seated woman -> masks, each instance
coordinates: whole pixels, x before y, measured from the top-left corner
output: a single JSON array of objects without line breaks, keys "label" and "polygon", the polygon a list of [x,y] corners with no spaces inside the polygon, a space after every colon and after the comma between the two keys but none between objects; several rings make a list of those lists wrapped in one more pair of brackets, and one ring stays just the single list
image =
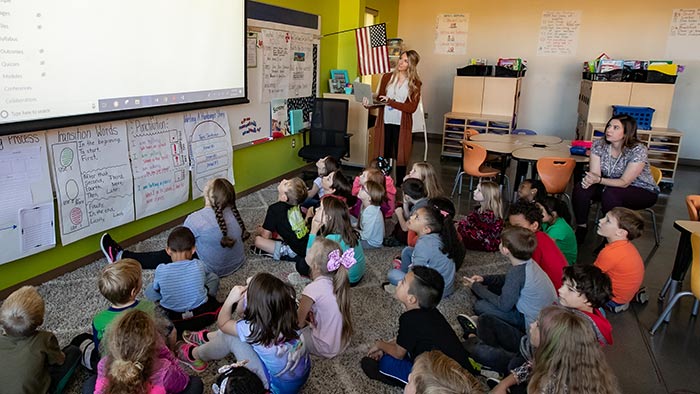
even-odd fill
[{"label": "seated woman", "polygon": [[602,214],[605,215],[610,209],[620,206],[636,210],[648,208],[655,204],[660,190],[653,178],[650,171],[646,146],[637,139],[637,125],[635,119],[628,115],[616,115],[609,120],[606,126],[604,138],[594,141],[591,151],[589,169],[581,183],[575,185],[573,195],[573,204],[577,226],[576,234],[579,244],[583,243],[587,230],[587,223],[591,201],[601,201]]}]

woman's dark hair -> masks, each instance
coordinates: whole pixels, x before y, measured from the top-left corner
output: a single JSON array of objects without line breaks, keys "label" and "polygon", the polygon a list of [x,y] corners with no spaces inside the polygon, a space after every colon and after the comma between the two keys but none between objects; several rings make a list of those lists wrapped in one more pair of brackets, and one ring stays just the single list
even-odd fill
[{"label": "woman's dark hair", "polygon": [[466,253],[463,245],[459,240],[451,215],[446,211],[441,210],[431,205],[418,209],[424,211],[427,226],[431,229],[431,233],[435,233],[439,234],[442,242],[441,252],[445,253],[455,264],[457,271],[461,266]]},{"label": "woman's dark hair", "polygon": [[247,293],[247,306],[244,312],[243,318],[250,323],[251,334],[246,340],[252,344],[258,343],[265,346],[286,342],[299,337],[297,333],[298,327],[297,317],[296,296],[295,289],[272,274],[262,272],[254,275],[248,286]]},{"label": "woman's dark hair", "polygon": [[[623,114],[612,116],[606,124],[606,131],[612,120],[619,120],[623,127],[624,132],[623,139],[623,148],[631,148],[641,141],[639,141],[637,135],[637,122],[635,118],[629,115]],[[607,136],[604,135],[604,140],[607,144],[611,143],[607,140]]]},{"label": "woman's dark hair", "polygon": [[[445,218],[445,223],[449,222],[454,229],[454,219],[456,212],[455,204],[448,198],[444,196],[439,196],[429,199],[428,205],[437,209]],[[463,246],[463,243],[459,239],[459,235],[455,232],[458,242],[462,247],[454,251],[457,253],[454,260],[457,270],[459,270],[463,263],[466,254],[466,250]]]},{"label": "woman's dark hair", "polygon": [[543,200],[539,202],[548,214],[552,217],[555,212],[557,217],[561,218],[568,223],[572,222],[569,210],[565,203],[563,201],[552,196],[546,196]]}]

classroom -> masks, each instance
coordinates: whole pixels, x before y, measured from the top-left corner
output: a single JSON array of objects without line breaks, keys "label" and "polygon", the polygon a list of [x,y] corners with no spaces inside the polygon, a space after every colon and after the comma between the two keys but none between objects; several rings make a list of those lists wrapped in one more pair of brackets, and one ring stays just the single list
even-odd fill
[{"label": "classroom", "polygon": [[[697,0],[671,0],[664,2],[584,2],[543,0],[519,2],[496,0],[490,2],[441,0],[428,3],[415,0],[332,0],[320,2],[293,0],[259,0],[259,4],[312,16],[321,22],[305,48],[314,48],[314,87],[317,98],[329,93],[328,79],[332,70],[346,70],[350,82],[359,76],[354,28],[385,22],[387,38],[401,37],[404,49],[418,52],[424,131],[413,134],[413,149],[407,165],[426,160],[434,166],[443,191],[456,205],[456,221],[473,210],[468,178],[465,174],[460,192],[450,195],[461,167],[461,140],[456,154],[445,147],[447,114],[455,112],[455,97],[470,97],[455,90],[456,71],[478,57],[494,65],[499,58],[527,59],[527,73],[519,79],[516,110],[510,128],[536,130],[537,136],[571,141],[586,134],[589,124],[581,121],[581,65],[605,53],[613,59],[668,59],[682,66],[664,108],[657,110],[657,120],[666,122],[662,127],[679,131],[673,154],[668,169],[664,169],[659,198],[653,207],[659,238],[655,236],[649,214],[641,210],[645,225],[644,234],[633,242],[644,260],[648,304],[630,304],[629,311],[608,315],[616,342],[603,350],[622,392],[654,393],[684,390],[692,392],[700,381],[692,371],[697,370],[698,337],[688,298],[680,300],[668,324],[663,324],[655,335],[648,334],[666,304],[656,302],[679,252],[682,237],[690,235],[673,223],[688,219],[685,196],[700,194],[696,178],[700,164],[700,131],[698,123],[700,68],[700,27],[682,40],[670,33],[674,10],[691,10],[700,15]],[[129,196],[114,204],[93,207],[104,219],[104,231],[83,234],[79,225],[68,231],[60,223],[78,219],[76,211],[53,206],[62,185],[69,198],[73,191],[70,181],[78,172],[71,168],[66,152],[55,149],[36,173],[49,174],[59,162],[61,168],[47,184],[60,185],[42,196],[53,203],[39,210],[56,222],[54,245],[36,253],[0,262],[0,300],[24,285],[36,285],[47,300],[47,328],[58,329],[61,346],[90,325],[93,314],[107,306],[95,283],[106,261],[100,248],[101,235],[107,230],[112,238],[141,252],[163,249],[168,232],[204,205],[202,197],[208,177],[189,179],[187,149],[205,153],[207,144],[171,135],[176,146],[174,171],[181,174],[172,185],[154,181],[140,184],[144,190],[166,190],[163,194],[143,192],[143,201],[134,203],[136,168],[128,165],[135,145],[144,151],[158,144],[147,136],[175,128],[165,115],[160,122],[144,117],[125,118],[123,127],[108,129],[104,123],[88,123],[60,130],[30,129],[18,134],[0,135],[0,151],[46,134],[46,145],[95,144],[81,150],[87,157],[75,158],[110,168],[127,165],[135,179],[122,178],[117,172],[104,172],[112,189],[131,188]],[[181,120],[184,133],[196,134],[198,125],[227,117],[231,132],[225,133],[215,128],[200,130],[201,142],[210,137],[229,148],[220,175],[234,180],[238,207],[252,239],[245,242],[247,264],[222,282],[217,296],[221,301],[233,286],[243,284],[246,277],[264,269],[280,277],[294,270],[294,265],[274,266],[264,257],[247,252],[265,218],[265,209],[277,199],[277,183],[317,168],[297,155],[304,142],[303,133],[261,140],[241,133],[238,141],[225,139],[244,127],[233,115],[242,108],[254,108],[263,132],[271,129],[269,97],[264,93],[263,66],[265,55],[259,47],[256,67],[247,69],[249,103],[189,111]],[[401,392],[370,380],[361,372],[360,361],[377,335],[363,328],[377,325],[383,310],[396,319],[379,325],[380,336],[394,336],[401,306],[380,288],[393,257],[402,251],[396,247],[367,251],[367,278],[353,290],[361,301],[352,310],[360,314],[349,350],[336,358],[315,363],[308,382],[301,392]],[[565,48],[554,54],[538,50],[546,12],[569,11],[575,33]],[[441,18],[457,15],[465,28],[463,53],[453,54],[438,51],[436,27]],[[459,336],[458,314],[470,313],[476,297],[455,278],[455,293],[440,304],[440,309]],[[361,127],[351,138],[351,156],[362,150],[361,158],[342,169],[354,178],[374,158],[369,127]],[[467,252],[466,262],[458,276],[480,274],[479,270],[502,273],[507,269],[497,252]],[[66,327],[60,316],[51,315],[50,305],[69,303],[72,297],[90,306],[86,316],[79,318],[80,327]],[[579,248],[579,261],[592,264],[596,257],[590,253],[601,241],[590,234]],[[87,156],[98,145],[123,159],[110,164]],[[515,191],[516,164],[508,165],[510,201]],[[214,366],[202,375],[206,388],[217,375]],[[150,201],[174,201],[167,209],[151,209]],[[71,282],[88,288],[92,280],[91,293],[75,294]],[[269,24],[249,25],[259,39]],[[143,137],[139,145],[125,140],[133,135]],[[65,392],[80,392],[80,385],[74,382]],[[376,87],[381,75],[366,80]],[[679,291],[691,289],[688,279]],[[145,270],[144,283],[153,279]],[[368,122],[366,111],[359,123]],[[351,95],[349,104],[359,107]],[[140,170],[148,172],[147,161]],[[597,215],[592,208],[589,220]]]}]

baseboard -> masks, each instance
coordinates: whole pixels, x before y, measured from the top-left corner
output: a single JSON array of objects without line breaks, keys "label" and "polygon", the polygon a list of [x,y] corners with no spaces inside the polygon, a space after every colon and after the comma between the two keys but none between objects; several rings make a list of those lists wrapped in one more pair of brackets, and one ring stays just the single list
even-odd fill
[{"label": "baseboard", "polygon": [[[427,139],[429,143],[441,143],[442,141],[442,134],[428,132],[427,135]],[[422,133],[413,133],[412,135],[412,139],[414,142],[417,141],[423,141],[424,139]]]},{"label": "baseboard", "polygon": [[700,160],[696,159],[684,158],[679,158],[678,163],[678,164],[683,165],[696,167],[700,167]]},{"label": "baseboard", "polygon": [[[11,293],[21,287],[29,285],[33,286],[37,286],[82,267],[90,264],[103,256],[102,251],[98,250],[97,251],[74,261],[61,266],[49,271],[16,284],[0,291],[0,300],[4,300]],[[121,246],[128,247],[151,237],[161,232],[172,228],[183,223],[187,215],[184,215],[180,217],[120,242]],[[309,163],[308,165],[281,175],[237,194],[237,199],[259,191],[286,178],[296,176],[304,170],[311,168],[315,169],[315,163]]]}]

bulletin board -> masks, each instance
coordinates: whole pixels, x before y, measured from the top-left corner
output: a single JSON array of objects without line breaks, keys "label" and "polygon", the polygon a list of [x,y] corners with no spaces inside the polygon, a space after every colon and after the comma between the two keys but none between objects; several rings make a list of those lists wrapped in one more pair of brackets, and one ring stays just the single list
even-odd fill
[{"label": "bulletin board", "polygon": [[232,143],[236,148],[241,148],[261,139],[270,137],[272,128],[271,115],[271,101],[283,100],[286,105],[285,115],[291,110],[301,109],[305,123],[309,119],[309,115],[312,110],[314,98],[318,95],[319,77],[319,60],[320,16],[255,2],[249,2],[247,11],[248,37],[247,74],[249,104],[226,107],[231,129]]}]

